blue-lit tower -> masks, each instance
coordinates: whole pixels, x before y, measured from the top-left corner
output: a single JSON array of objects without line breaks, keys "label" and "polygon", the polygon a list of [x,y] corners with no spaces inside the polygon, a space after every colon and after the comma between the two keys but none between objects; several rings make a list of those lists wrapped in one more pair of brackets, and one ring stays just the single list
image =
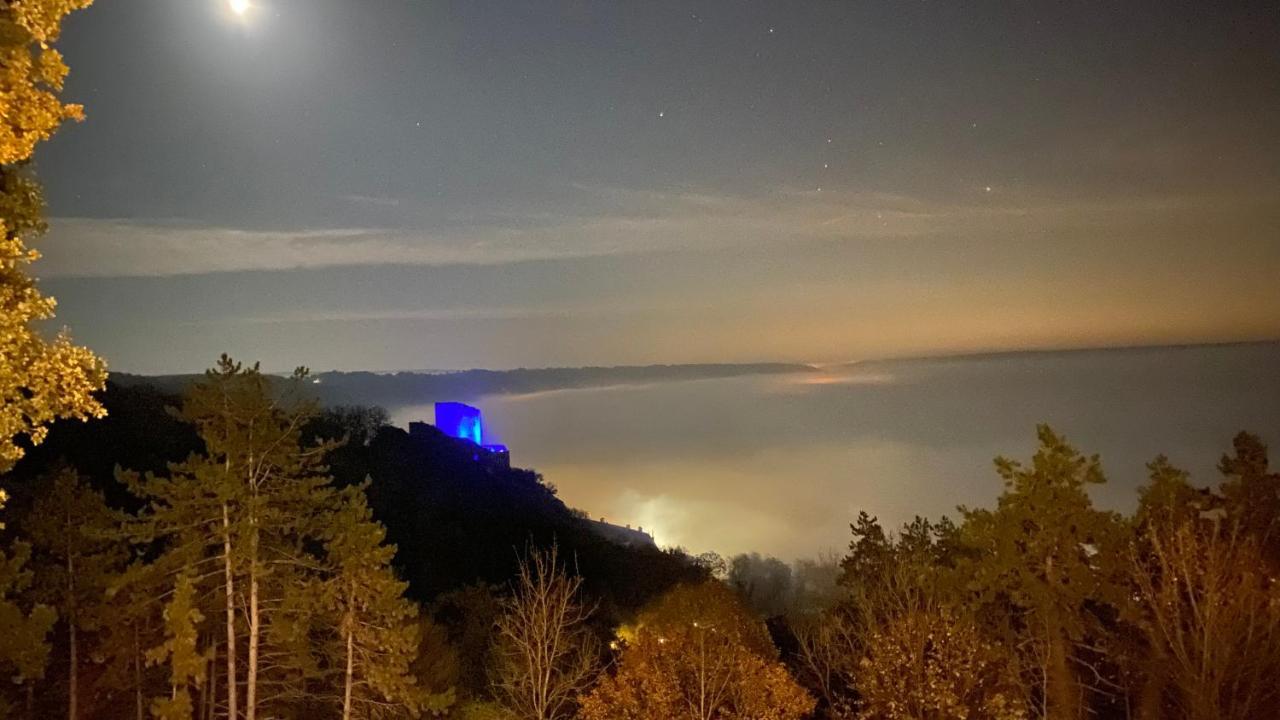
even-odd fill
[{"label": "blue-lit tower", "polygon": [[435,426],[446,434],[457,438],[469,440],[477,445],[483,445],[483,425],[481,411],[477,408],[459,402],[436,402],[435,407]]},{"label": "blue-lit tower", "polygon": [[442,432],[449,436],[468,441],[478,446],[475,457],[477,461],[482,460],[488,464],[503,467],[509,467],[510,457],[508,449],[504,445],[484,444],[484,436],[482,414],[478,408],[457,402],[436,402],[435,407],[435,425]]}]

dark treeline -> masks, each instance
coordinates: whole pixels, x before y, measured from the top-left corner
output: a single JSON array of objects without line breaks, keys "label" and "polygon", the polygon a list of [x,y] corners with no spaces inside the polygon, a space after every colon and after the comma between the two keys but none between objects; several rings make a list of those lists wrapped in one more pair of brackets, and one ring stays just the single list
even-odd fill
[{"label": "dark treeline", "polygon": [[[325,372],[314,375],[316,395],[327,405],[370,405],[392,407],[426,404],[438,400],[468,400],[488,395],[519,394],[553,390],[673,381],[739,377],[749,375],[813,372],[813,367],[799,364],[775,363],[713,364],[699,364],[558,368],[525,368],[506,370],[477,369],[441,372],[409,371],[390,373],[356,372]],[[113,373],[110,377],[115,384],[126,386],[147,385],[178,394],[197,377],[192,375],[148,376]]]},{"label": "dark treeline", "polygon": [[1275,716],[1280,704],[1273,679],[1280,671],[1280,486],[1260,439],[1242,432],[1220,463],[1221,479],[1203,486],[1158,457],[1132,517],[1094,508],[1088,488],[1106,481],[1099,458],[1084,456],[1046,427],[1031,461],[996,460],[1006,488],[990,508],[961,508],[955,519],[918,519],[895,530],[864,514],[854,520],[847,555],[792,564],[753,554],[729,558],[617,545],[602,538],[534,472],[478,462],[470,445],[433,431],[410,436],[373,407],[320,407],[299,394],[314,384],[270,378],[226,360],[179,397],[147,386],[109,386],[102,421],[61,423],[4,478],[10,492],[0,572],[0,670],[13,680],[0,691],[7,717],[208,719],[261,717],[622,719],[979,718],[1254,718]]}]

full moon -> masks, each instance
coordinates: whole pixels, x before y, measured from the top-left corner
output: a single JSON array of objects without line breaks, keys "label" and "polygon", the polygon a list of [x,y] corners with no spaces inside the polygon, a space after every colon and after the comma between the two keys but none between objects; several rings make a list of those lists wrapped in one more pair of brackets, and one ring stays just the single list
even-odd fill
[{"label": "full moon", "polygon": [[231,10],[238,15],[244,15],[250,8],[250,0],[229,0]]}]

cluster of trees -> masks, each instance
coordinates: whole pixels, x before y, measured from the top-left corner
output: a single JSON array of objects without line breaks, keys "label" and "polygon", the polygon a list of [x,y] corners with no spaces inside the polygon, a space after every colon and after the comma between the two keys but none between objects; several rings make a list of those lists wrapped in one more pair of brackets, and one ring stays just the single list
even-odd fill
[{"label": "cluster of trees", "polygon": [[[25,669],[0,660],[0,670],[16,682],[0,690],[17,716],[140,717],[188,717],[226,717],[233,701],[239,716],[275,717],[340,708],[346,700],[345,636],[334,633],[355,618],[339,611],[353,603],[398,624],[391,635],[352,635],[352,716],[411,714],[414,702],[421,714],[495,712],[513,702],[495,684],[504,648],[499,631],[526,562],[557,543],[592,611],[583,630],[596,639],[591,678],[606,658],[613,627],[677,585],[705,580],[709,573],[680,550],[618,546],[599,536],[534,473],[476,463],[472,447],[439,433],[410,435],[388,424],[377,408],[318,408],[297,393],[312,385],[268,376],[225,359],[181,398],[142,388],[108,387],[101,400],[110,413],[100,422],[62,422],[5,477],[14,491],[0,545],[22,562],[9,596],[12,608],[31,621],[23,635],[0,633],[0,652],[37,647]],[[375,644],[390,651],[394,665],[362,665],[361,648]],[[73,577],[75,603],[63,602],[42,588],[65,586]],[[48,518],[64,518],[57,532],[44,531]],[[235,676],[239,690],[232,699],[227,678]],[[229,636],[228,602],[236,618]],[[60,506],[91,507],[68,514]]]},{"label": "cluster of trees", "polygon": [[[11,469],[31,445],[41,443],[54,419],[102,417],[103,408],[94,394],[106,382],[105,364],[86,349],[74,345],[65,331],[49,342],[36,325],[53,317],[56,302],[41,293],[30,274],[30,265],[40,257],[30,242],[44,231],[42,189],[29,170],[35,147],[51,136],[64,121],[82,119],[82,107],[63,103],[58,96],[69,69],[53,46],[60,33],[62,19],[72,11],[88,5],[91,0],[19,0],[0,4],[0,475]],[[0,637],[0,666],[11,666],[18,680],[39,672],[48,657],[42,638],[54,617],[53,610],[42,605],[25,613],[13,597],[32,588],[33,578],[25,568],[28,550],[25,546],[0,547]],[[9,497],[0,484],[0,510]]]},{"label": "cluster of trees", "polygon": [[[764,625],[727,586],[711,579],[691,558],[660,552],[693,580],[657,597],[614,643],[611,615],[554,546],[544,552],[531,545],[515,562],[515,575],[506,589],[484,583],[465,585],[438,596],[422,615],[392,566],[396,552],[367,502],[366,484],[336,484],[324,464],[344,447],[317,431],[348,428],[370,446],[380,430],[377,413],[343,410],[322,414],[314,404],[294,394],[301,371],[289,382],[275,381],[226,357],[188,392],[174,418],[194,430],[199,447],[161,472],[117,469],[114,503],[75,465],[51,460],[24,484],[12,516],[2,581],[10,600],[0,618],[0,667],[14,682],[0,693],[4,716],[183,719],[298,717],[378,718],[435,716],[537,718],[589,718],[670,716],[694,707],[703,718],[800,718],[814,703],[786,671]],[[603,680],[601,672],[617,650],[617,673]]]},{"label": "cluster of trees", "polygon": [[[108,443],[62,462],[58,453],[95,434],[93,424],[56,426],[47,444],[18,465],[0,578],[0,670],[13,680],[0,693],[9,716],[85,718],[449,717],[469,720],[694,718],[798,720],[802,718],[1256,718],[1280,711],[1280,583],[1280,477],[1269,471],[1265,445],[1249,434],[1238,435],[1217,489],[1196,487],[1163,457],[1154,461],[1136,513],[1128,517],[1094,508],[1087,489],[1104,481],[1099,459],[1082,455],[1046,427],[1031,462],[996,461],[1007,488],[991,509],[962,509],[959,521],[918,519],[891,533],[864,513],[857,520],[846,557],[791,566],[755,554],[730,558],[622,548],[574,534],[576,512],[555,504],[559,526],[533,512],[519,545],[508,535],[472,543],[509,561],[459,573],[448,541],[407,554],[388,543],[384,515],[407,537],[421,527],[404,517],[432,511],[391,479],[339,480],[337,471],[399,472],[434,498],[462,490],[409,467],[456,468],[451,438],[411,438],[371,410],[321,410],[291,393],[297,383],[273,380],[224,358],[170,414],[147,392],[107,393],[111,417],[99,426]],[[496,496],[478,479],[479,506],[555,496],[535,479],[511,471],[512,495]],[[111,457],[135,460],[146,472],[116,470],[109,485],[100,476]],[[142,450],[151,434],[167,456],[184,450],[185,460],[166,462]],[[435,569],[449,579],[415,589],[411,578]],[[450,530],[491,532],[483,519]],[[499,472],[469,460],[468,472]]]},{"label": "cluster of trees", "polygon": [[1280,511],[1280,475],[1269,472],[1266,448],[1257,437],[1241,433],[1219,465],[1223,476],[1218,488],[1197,487],[1163,456],[1152,462],[1137,512],[1131,518],[1094,508],[1087,490],[1105,480],[1098,458],[1083,456],[1047,427],[1040,428],[1040,450],[1027,465],[1003,458],[996,462],[1006,488],[993,509],[961,509],[959,522],[918,519],[891,534],[864,513],[853,526],[854,538],[842,563],[841,598],[828,610],[792,619],[796,675],[819,697],[823,718],[1172,718],[1191,719],[1280,717]]},{"label": "cluster of trees", "polygon": [[224,357],[187,395],[179,416],[195,429],[204,448],[160,473],[117,472],[133,501],[115,508],[73,466],[55,466],[34,481],[32,501],[15,510],[8,577],[13,611],[6,621],[20,631],[2,638],[15,686],[4,706],[24,705],[30,717],[45,716],[53,702],[42,691],[53,678],[64,691],[68,718],[108,715],[163,718],[279,717],[329,705],[344,717],[375,717],[388,707],[414,713],[450,703],[418,686],[410,668],[420,643],[416,606],[403,597],[406,586],[390,567],[394,548],[384,543],[385,529],[374,521],[361,485],[336,487],[322,467],[333,442],[305,442],[302,430],[319,411],[312,403],[292,396],[287,387]]}]

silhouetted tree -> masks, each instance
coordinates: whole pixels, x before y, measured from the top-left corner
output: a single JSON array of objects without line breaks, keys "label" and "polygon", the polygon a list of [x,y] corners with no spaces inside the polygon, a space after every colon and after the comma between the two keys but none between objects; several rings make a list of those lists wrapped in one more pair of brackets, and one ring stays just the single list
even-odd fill
[{"label": "silhouetted tree", "polygon": [[735,556],[729,563],[727,582],[742,595],[747,605],[766,617],[781,616],[790,610],[793,590],[791,567],[777,558],[764,557],[757,553],[748,553]]},{"label": "silhouetted tree", "polygon": [[[27,701],[27,714],[30,719],[33,714],[32,704],[35,682],[44,676],[50,650],[47,638],[56,620],[56,611],[50,606],[23,601],[31,585],[32,575],[26,564],[30,554],[30,546],[24,543],[12,543],[8,553],[0,550],[0,669],[10,677],[13,685],[25,690]],[[13,706],[0,694],[0,716],[9,716]]]},{"label": "silhouetted tree", "polygon": [[558,720],[573,716],[580,696],[590,686],[598,671],[600,657],[598,642],[588,625],[592,608],[584,603],[580,595],[582,580],[561,566],[557,546],[545,551],[530,551],[520,563],[514,594],[503,603],[504,611],[497,621],[498,653],[494,681],[498,696],[520,720]]},{"label": "silhouetted tree", "polygon": [[1280,571],[1280,474],[1268,472],[1269,467],[1267,447],[1257,435],[1241,432],[1233,440],[1233,455],[1223,455],[1218,468],[1223,475],[1221,490],[1228,514],[1241,530],[1254,538],[1273,569]]},{"label": "silhouetted tree", "polygon": [[[120,571],[127,556],[116,531],[121,517],[108,507],[102,495],[86,486],[79,474],[69,466],[61,466],[40,484],[36,501],[21,521],[22,531],[33,545],[33,568],[36,574],[35,591],[40,601],[57,609],[64,630],[68,655],[67,686],[67,718],[76,720],[81,689],[79,677],[82,658],[97,654],[95,633],[110,617],[104,617],[104,599],[113,576]],[[89,653],[82,653],[84,633],[91,633]]]}]

